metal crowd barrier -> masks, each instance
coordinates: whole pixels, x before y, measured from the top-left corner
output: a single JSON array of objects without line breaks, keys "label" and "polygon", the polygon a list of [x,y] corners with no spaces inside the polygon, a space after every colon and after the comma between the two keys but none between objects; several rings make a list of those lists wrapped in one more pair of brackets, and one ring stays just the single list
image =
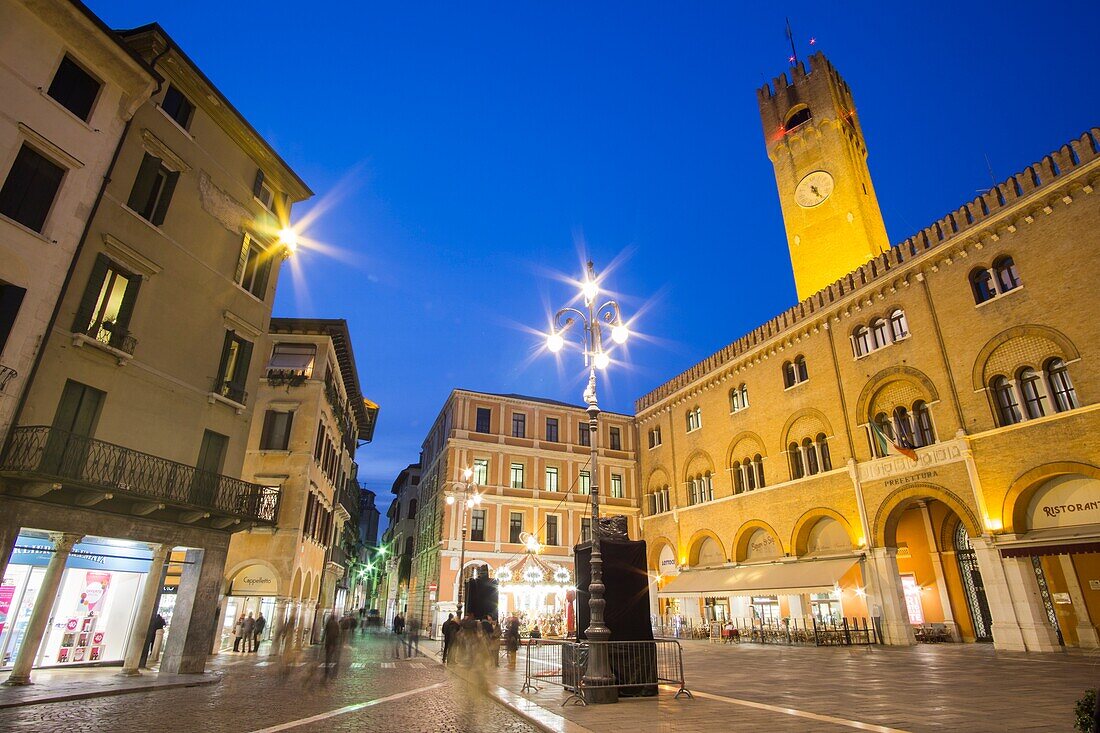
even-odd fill
[{"label": "metal crowd barrier", "polygon": [[585,691],[597,688],[585,683],[584,678],[590,653],[596,644],[605,645],[613,675],[613,682],[598,688],[618,688],[620,697],[656,696],[660,684],[678,685],[675,699],[683,695],[694,699],[685,684],[681,646],[678,641],[663,639],[651,641],[607,642],[543,640],[528,640],[525,646],[526,654],[525,679],[521,692],[541,690],[535,683],[559,686],[572,693],[563,703],[586,704]]}]

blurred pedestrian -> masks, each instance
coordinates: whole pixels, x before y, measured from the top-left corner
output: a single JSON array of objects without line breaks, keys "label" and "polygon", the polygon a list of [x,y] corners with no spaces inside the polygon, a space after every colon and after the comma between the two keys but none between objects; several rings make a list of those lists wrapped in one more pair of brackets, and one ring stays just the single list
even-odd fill
[{"label": "blurred pedestrian", "polygon": [[418,647],[418,638],[420,625],[418,617],[413,617],[409,620],[406,632],[406,657],[411,657],[419,654]]},{"label": "blurred pedestrian", "polygon": [[257,652],[263,633],[266,628],[267,621],[261,610],[257,616],[253,630],[253,653]]},{"label": "blurred pedestrian", "polygon": [[534,639],[541,639],[542,637],[541,630],[537,623],[533,625],[533,626],[529,634],[529,638]]},{"label": "blurred pedestrian", "polygon": [[459,626],[454,614],[450,613],[447,619],[442,625],[441,630],[443,638],[443,651],[442,660],[444,664],[448,663],[450,656],[454,657],[451,651]]},{"label": "blurred pedestrian", "polygon": [[328,619],[324,628],[323,642],[325,654],[325,678],[328,679],[336,675],[340,654],[341,632],[340,624],[333,613]]},{"label": "blurred pedestrian", "polygon": [[487,662],[492,664],[492,666],[499,666],[499,641],[498,634],[499,628],[494,621],[491,616],[487,614],[481,622],[481,627],[484,639]]},{"label": "blurred pedestrian", "polygon": [[405,621],[404,616],[400,613],[396,614],[392,623],[392,629],[394,634],[400,635],[404,632],[405,626]]},{"label": "blurred pedestrian", "polygon": [[242,627],[244,642],[242,651],[247,653],[252,651],[253,643],[253,637],[255,626],[255,620],[252,612],[248,612],[247,616],[242,623]]},{"label": "blurred pedestrian", "polygon": [[504,634],[504,643],[508,658],[508,663],[509,669],[515,670],[518,650],[520,645],[520,627],[518,618],[513,614],[506,620]]}]

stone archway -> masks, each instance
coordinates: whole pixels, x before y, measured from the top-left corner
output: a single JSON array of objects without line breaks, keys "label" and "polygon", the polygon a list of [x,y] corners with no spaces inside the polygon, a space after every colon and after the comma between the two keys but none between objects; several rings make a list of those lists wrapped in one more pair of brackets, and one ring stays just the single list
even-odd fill
[{"label": "stone archway", "polygon": [[[855,549],[860,543],[855,530],[847,519],[837,511],[823,507],[819,507],[807,511],[797,521],[793,530],[790,545],[792,554],[800,557],[814,551],[827,549],[819,543],[813,543],[811,538],[822,533],[821,522],[831,522],[841,529],[847,538],[848,544],[847,549]],[[831,545],[835,544],[830,541],[824,544]],[[828,536],[832,538],[834,533],[830,532]]]},{"label": "stone archway", "polygon": [[[738,563],[754,559],[763,559],[773,557],[783,557],[786,553],[786,549],[780,537],[771,525],[761,520],[750,520],[742,525],[738,530],[733,541],[733,560]],[[769,540],[772,547],[768,548]]]},{"label": "stone archway", "polygon": [[1033,498],[1040,489],[1047,485],[1050,480],[1064,476],[1077,475],[1100,480],[1100,468],[1090,464],[1075,462],[1053,462],[1031,469],[1014,480],[1005,496],[1002,506],[1002,519],[1005,533],[1022,533],[1029,529],[1027,513]]},{"label": "stone archway", "polygon": [[712,565],[721,565],[728,562],[728,556],[720,539],[713,531],[703,529],[696,532],[689,542],[688,563],[689,567]]},{"label": "stone archway", "polygon": [[[892,643],[912,643],[914,636],[956,641],[983,639],[989,608],[984,592],[984,584],[976,563],[959,562],[959,548],[969,552],[969,538],[981,537],[982,525],[971,506],[951,490],[932,484],[915,484],[895,490],[881,502],[873,523],[876,547],[873,553],[872,573],[878,588],[876,602],[882,609]],[[961,543],[953,534],[956,529],[967,539]]]}]

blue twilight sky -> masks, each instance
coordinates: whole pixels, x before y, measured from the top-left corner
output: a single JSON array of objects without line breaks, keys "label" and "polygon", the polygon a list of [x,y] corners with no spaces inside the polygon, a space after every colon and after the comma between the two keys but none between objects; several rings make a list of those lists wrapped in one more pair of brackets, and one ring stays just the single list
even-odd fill
[{"label": "blue twilight sky", "polygon": [[608,279],[640,333],[601,391],[604,408],[631,413],[634,399],[796,302],[781,216],[758,115],[755,89],[788,67],[783,15],[788,13],[802,54],[811,35],[852,86],[870,151],[870,165],[891,239],[897,242],[990,186],[990,169],[1001,180],[1100,121],[1100,75],[1096,74],[1095,5],[1089,2],[866,2],[781,4],[722,2],[467,2],[459,3],[158,0],[89,2],[115,28],[158,21],[318,194],[295,210],[295,220],[323,208],[307,232],[339,252],[300,251],[280,281],[275,312],[284,316],[344,317],[349,321],[364,393],[382,405],[375,441],[360,451],[361,477],[387,507],[389,485],[402,466],[417,460],[421,442],[452,387],[580,400],[582,367],[576,354],[558,364],[525,329],[546,328],[550,307],[563,305],[574,291],[553,274],[579,275],[583,247],[603,270],[616,263]]}]

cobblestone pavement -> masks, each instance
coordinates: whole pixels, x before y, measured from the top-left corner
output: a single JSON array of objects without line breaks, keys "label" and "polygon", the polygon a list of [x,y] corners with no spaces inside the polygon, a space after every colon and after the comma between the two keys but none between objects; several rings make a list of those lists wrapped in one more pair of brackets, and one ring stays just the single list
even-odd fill
[{"label": "cobblestone pavement", "polygon": [[[673,690],[663,689],[658,697],[623,700],[615,706],[560,707],[567,693],[543,683],[539,692],[522,696],[594,731],[619,730],[687,733],[693,731],[844,731],[985,733],[991,731],[1072,731],[1074,703],[1089,686],[1100,686],[1100,653],[1075,651],[1053,654],[998,653],[990,645],[950,644],[866,648],[786,647],[751,644],[727,645],[682,641],[687,687],[696,693],[696,700],[673,699]],[[515,674],[503,669],[497,683],[518,693],[522,680],[523,658]]]},{"label": "cobblestone pavement", "polygon": [[[0,710],[0,730],[16,732],[115,733],[166,732],[177,733],[248,733],[300,720],[302,724],[280,729],[303,733],[383,732],[532,733],[538,730],[426,658],[400,656],[390,636],[360,636],[344,649],[336,678],[325,681],[319,649],[311,649],[285,668],[276,659],[243,655],[222,655],[213,665],[225,674],[220,684],[131,694]],[[354,708],[311,721],[302,720],[350,707]]]}]

